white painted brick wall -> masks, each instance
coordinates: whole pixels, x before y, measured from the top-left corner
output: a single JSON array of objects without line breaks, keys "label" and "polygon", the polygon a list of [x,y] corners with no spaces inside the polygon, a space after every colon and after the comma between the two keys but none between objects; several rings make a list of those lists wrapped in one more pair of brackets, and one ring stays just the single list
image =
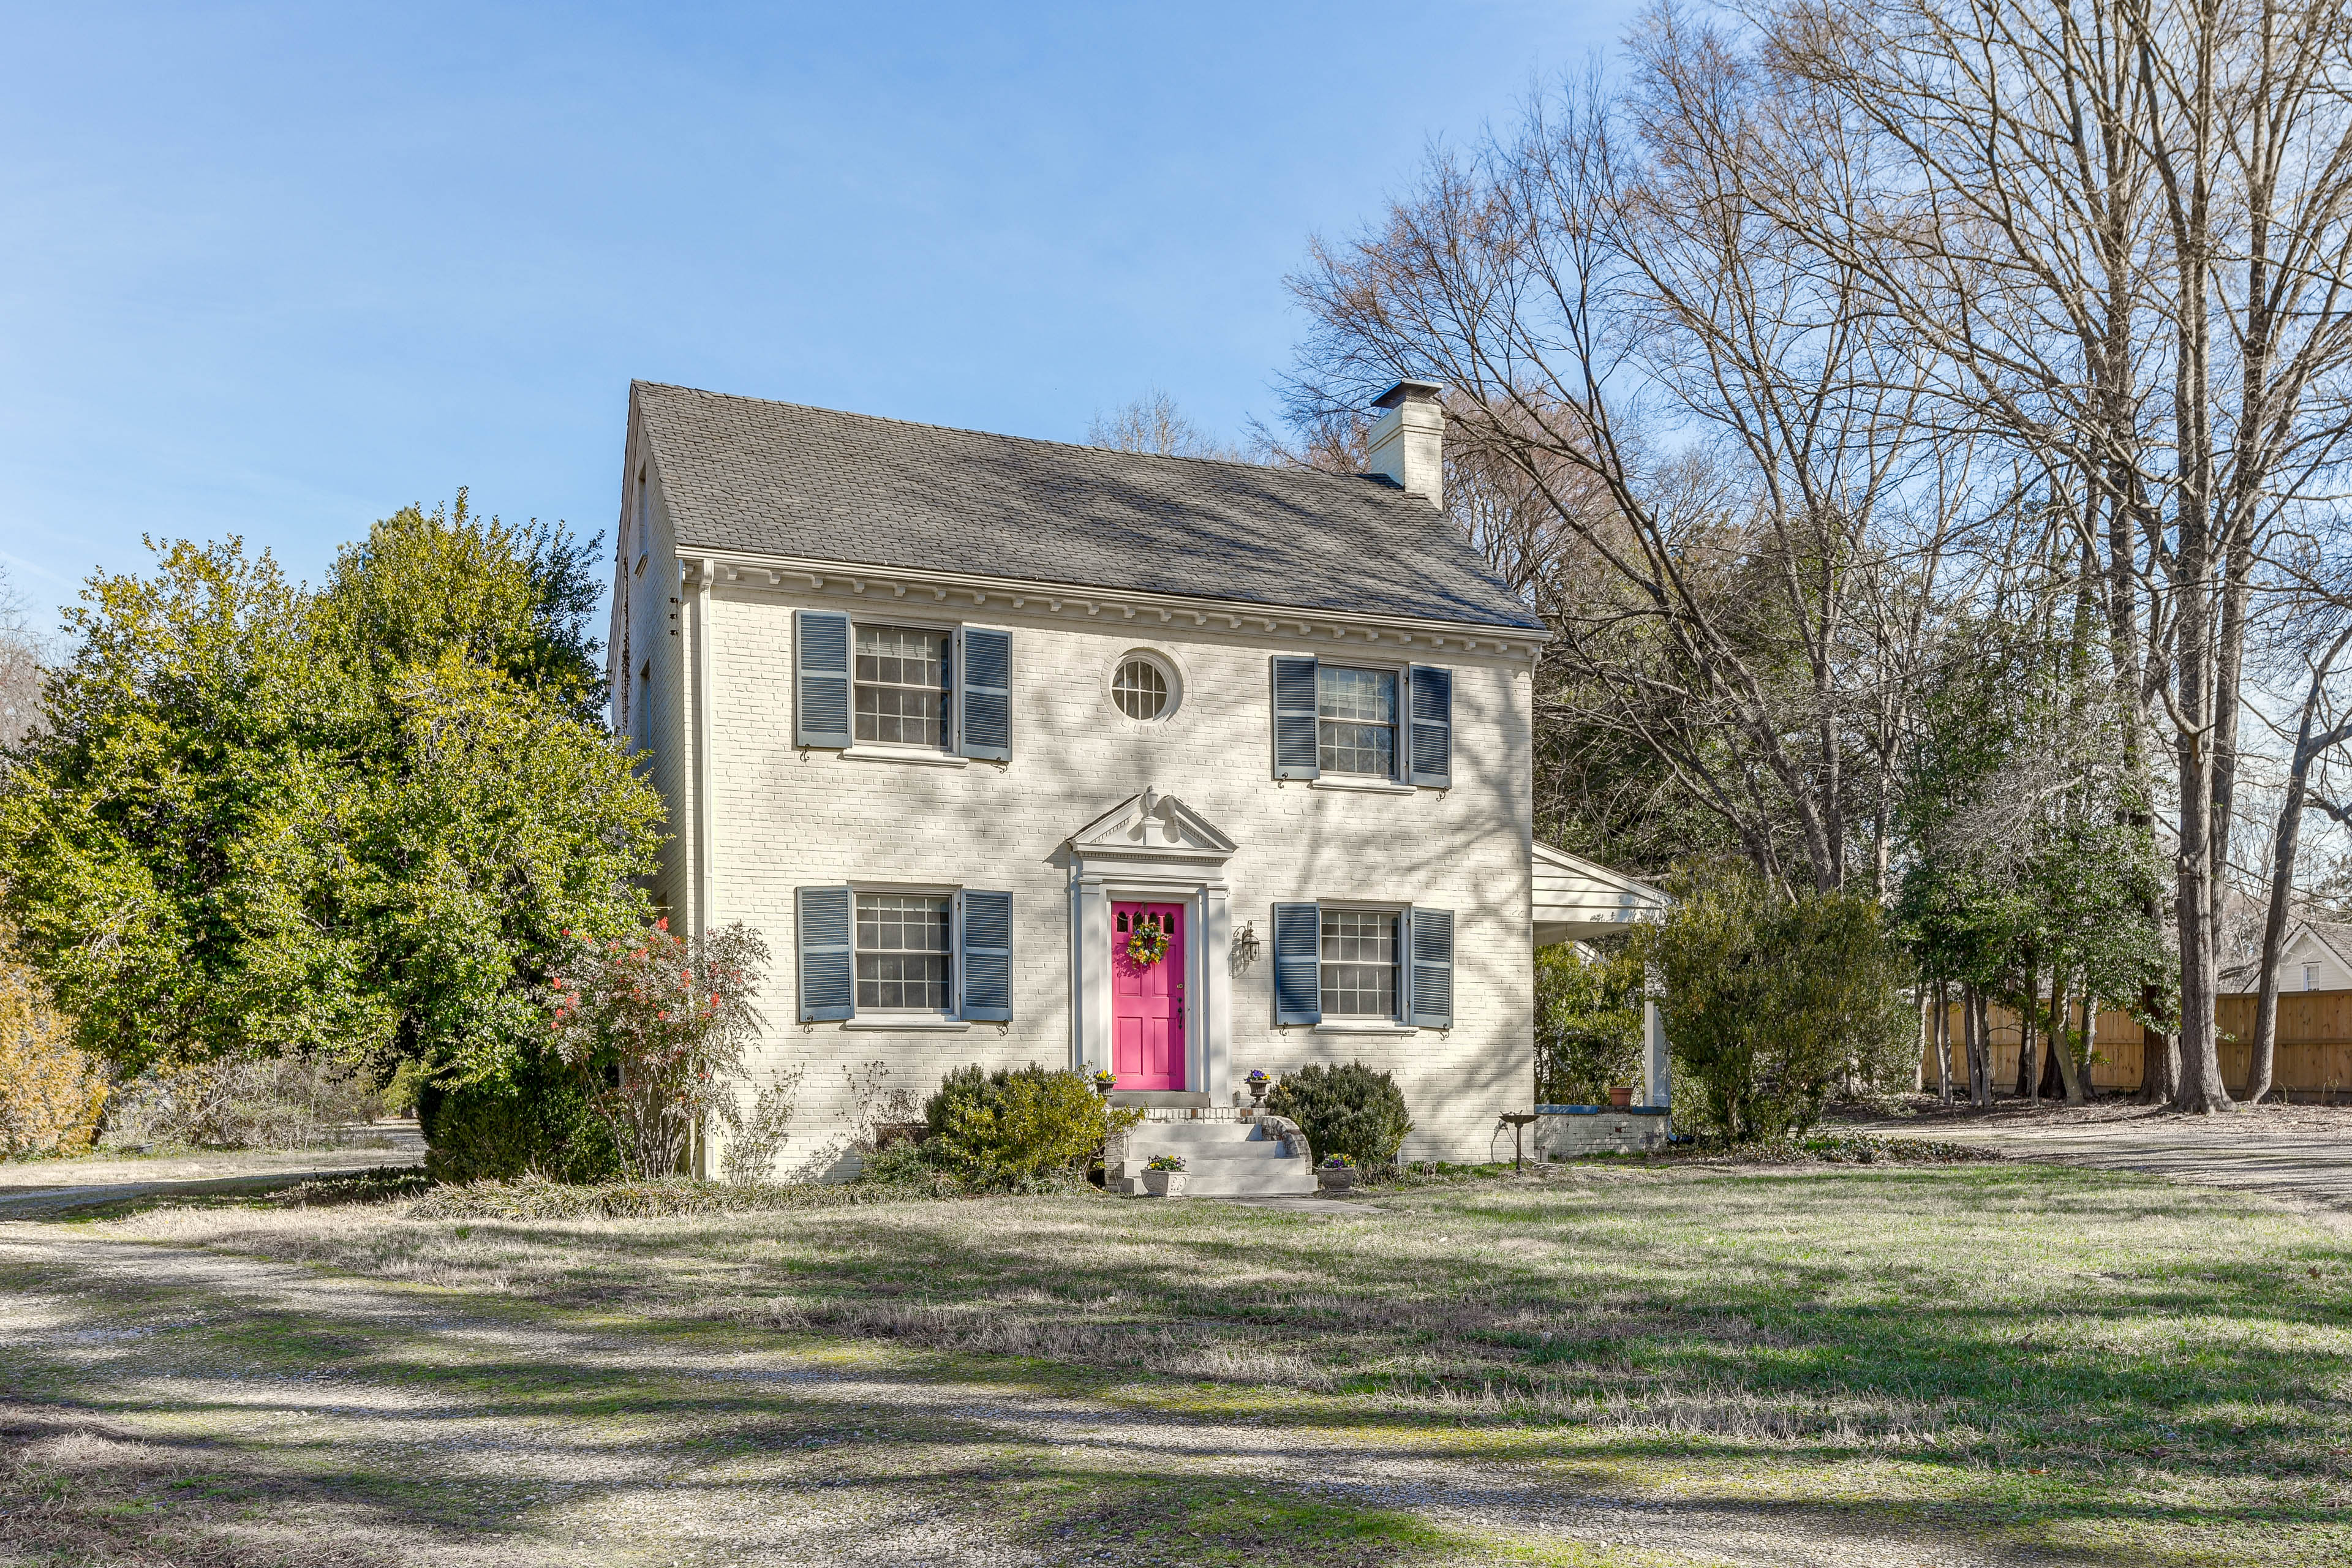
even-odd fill
[{"label": "white painted brick wall", "polygon": [[[1240,846],[1226,867],[1235,930],[1254,922],[1265,957],[1234,979],[1232,1072],[1356,1059],[1395,1072],[1417,1124],[1408,1158],[1485,1159],[1497,1113],[1528,1102],[1532,989],[1528,917],[1528,685],[1523,664],[1455,655],[1454,787],[1398,796],[1320,788],[1270,778],[1269,656],[1305,646],[1193,629],[989,618],[1013,632],[1013,761],[952,768],[861,760],[793,747],[793,609],[822,606],[890,624],[953,625],[952,615],[722,583],[713,593],[714,921],[743,921],[764,932],[777,957],[761,1004],[770,1022],[753,1071],[796,1065],[804,1070],[796,1134],[782,1167],[800,1169],[838,1142],[857,1105],[848,1078],[881,1062],[890,1083],[927,1095],[954,1065],[1072,1065],[1070,891],[1061,845],[1087,822],[1148,785],[1179,795]],[[1014,894],[1014,1022],[952,1032],[884,1032],[795,1022],[793,889],[854,879],[1009,889]],[[1276,1027],[1271,1021],[1271,905],[1315,899],[1404,901],[1454,910],[1457,921],[1455,1027],[1397,1037]],[[1157,650],[1182,674],[1181,706],[1160,724],[1127,721],[1108,697],[1111,671],[1129,650]]]}]

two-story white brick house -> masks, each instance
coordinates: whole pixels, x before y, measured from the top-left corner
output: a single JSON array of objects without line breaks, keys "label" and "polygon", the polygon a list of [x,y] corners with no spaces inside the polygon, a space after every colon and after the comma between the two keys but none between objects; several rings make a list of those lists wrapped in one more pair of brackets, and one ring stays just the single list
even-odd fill
[{"label": "two-story white brick house", "polygon": [[855,1089],[879,1062],[892,1085],[926,1094],[955,1065],[1110,1067],[1124,1090],[1227,1107],[1247,1071],[1357,1058],[1396,1073],[1416,1123],[1408,1158],[1486,1159],[1498,1112],[1526,1108],[1532,1021],[1530,670],[1542,626],[1494,577],[1439,510],[1441,425],[1433,385],[1405,382],[1382,399],[1371,475],[1354,477],[1113,451],[942,428],[657,384],[632,386],[610,659],[613,714],[667,803],[672,835],[653,892],[681,930],[742,921],[764,932],[777,958],[761,996],[769,1027],[752,1068],[804,1068],[792,1168],[837,1142]]}]

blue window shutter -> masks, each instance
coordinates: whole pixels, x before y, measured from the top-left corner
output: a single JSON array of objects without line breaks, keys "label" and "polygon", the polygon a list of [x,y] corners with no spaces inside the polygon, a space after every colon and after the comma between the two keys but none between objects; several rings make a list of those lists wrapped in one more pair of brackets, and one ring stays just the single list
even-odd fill
[{"label": "blue window shutter", "polygon": [[1319,983],[1319,906],[1313,903],[1275,905],[1274,910],[1274,975],[1276,1023],[1286,1025],[1312,1025],[1321,1022]]},{"label": "blue window shutter", "polygon": [[968,1020],[1002,1022],[1011,1020],[1010,963],[1012,898],[1010,892],[967,889],[958,894],[959,920],[960,1016]]},{"label": "blue window shutter", "polygon": [[1450,1028],[1453,1024],[1454,917],[1450,910],[1416,907],[1409,911],[1411,965],[1410,988],[1410,1022],[1418,1026]]},{"label": "blue window shutter", "polygon": [[1442,667],[1414,666],[1410,670],[1409,721],[1407,781],[1414,785],[1450,787],[1451,718],[1453,671]]},{"label": "blue window shutter", "polygon": [[966,626],[959,628],[954,674],[957,739],[960,754],[971,758],[1010,761],[1010,633]]},{"label": "blue window shutter", "polygon": [[1276,657],[1272,659],[1274,777],[1314,779],[1319,774],[1318,738],[1318,660],[1312,657]]},{"label": "blue window shutter", "polygon": [[849,617],[841,613],[802,610],[796,613],[797,675],[795,710],[795,745],[843,749],[852,744],[851,700],[852,640]]},{"label": "blue window shutter", "polygon": [[798,984],[800,1020],[806,1022],[845,1020],[854,1016],[855,1005],[851,889],[844,886],[810,886],[797,889]]}]

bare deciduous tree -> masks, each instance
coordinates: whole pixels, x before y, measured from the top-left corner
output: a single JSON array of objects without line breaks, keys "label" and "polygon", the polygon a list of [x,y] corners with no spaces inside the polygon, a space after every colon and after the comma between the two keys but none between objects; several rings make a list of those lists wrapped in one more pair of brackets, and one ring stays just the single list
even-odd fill
[{"label": "bare deciduous tree", "polygon": [[0,567],[0,746],[14,744],[44,723],[41,698],[43,647],[30,629],[24,602],[10,582],[5,567]]},{"label": "bare deciduous tree", "polygon": [[1106,416],[1098,412],[1090,423],[1086,440],[1088,445],[1126,452],[1155,456],[1239,459],[1241,453],[1219,442],[1181,412],[1168,392],[1156,387]]},{"label": "bare deciduous tree", "polygon": [[1776,879],[1837,889],[1860,862],[1884,885],[1889,792],[1872,773],[1895,765],[1910,664],[1969,497],[1963,447],[1917,419],[1924,387],[1902,331],[1859,293],[1866,275],[1791,242],[1751,185],[1794,159],[1787,142],[1824,129],[1792,117],[1749,66],[1717,40],[1661,12],[1637,40],[1635,77],[1622,93],[1590,81],[1532,110],[1521,131],[1465,155],[1433,154],[1418,188],[1354,240],[1317,244],[1293,290],[1315,323],[1288,394],[1293,425],[1328,430],[1396,376],[1433,374],[1446,384],[1450,473],[1471,476],[1469,529],[1553,625],[1549,700],[1641,746]]},{"label": "bare deciduous tree", "polygon": [[2300,0],[1797,0],[1755,13],[1774,66],[1835,102],[1854,140],[1873,143],[1867,184],[1825,179],[1787,217],[1811,225],[1825,250],[1864,271],[1941,368],[1953,416],[1993,431],[2077,504],[2084,543],[2105,552],[2112,637],[2172,755],[2182,1017],[2175,1104],[2200,1111],[2225,1105],[2213,1020],[2216,952],[2236,781],[2249,610],[2271,526],[2341,469],[2352,419],[2352,23],[2340,5]]}]

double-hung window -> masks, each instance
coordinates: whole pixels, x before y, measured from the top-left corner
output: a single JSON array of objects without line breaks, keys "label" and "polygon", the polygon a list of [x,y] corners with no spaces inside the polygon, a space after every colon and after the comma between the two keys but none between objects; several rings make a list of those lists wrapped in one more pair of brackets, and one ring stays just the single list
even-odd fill
[{"label": "double-hung window", "polygon": [[795,613],[794,744],[805,748],[869,749],[861,754],[909,760],[913,751],[1004,763],[1012,758],[1013,705],[1012,633],[969,624],[950,628],[862,623],[839,611],[802,610]]},{"label": "double-hung window", "polygon": [[830,883],[796,889],[798,1015],[803,1022],[851,1020],[869,1013],[886,1028],[895,1022],[931,1026],[907,1015],[928,1014],[949,1020],[1009,1022],[1012,1017],[1012,893],[968,887],[955,891],[873,889]]},{"label": "double-hung window", "polygon": [[1397,701],[1396,672],[1321,664],[1318,671],[1318,759],[1320,772],[1389,779],[1395,777]]},{"label": "double-hung window", "polygon": [[860,892],[856,895],[856,1004],[863,1010],[946,1012],[950,1006],[951,899],[945,895]]},{"label": "double-hung window", "polygon": [[1324,1017],[1393,1020],[1399,1016],[1399,913],[1392,911],[1327,908],[1321,910],[1319,937],[1320,1003]]},{"label": "double-hung window", "polygon": [[1275,1022],[1279,1026],[1452,1027],[1454,924],[1452,910],[1421,904],[1381,907],[1302,902],[1274,905],[1273,983]]},{"label": "double-hung window", "polygon": [[1417,664],[1393,668],[1327,663],[1313,656],[1278,654],[1272,658],[1273,774],[1276,779],[1330,780],[1346,787],[1450,787],[1454,672],[1448,668]]},{"label": "double-hung window", "polygon": [[949,743],[950,634],[939,629],[858,624],[855,628],[855,739],[859,742],[946,749]]}]

